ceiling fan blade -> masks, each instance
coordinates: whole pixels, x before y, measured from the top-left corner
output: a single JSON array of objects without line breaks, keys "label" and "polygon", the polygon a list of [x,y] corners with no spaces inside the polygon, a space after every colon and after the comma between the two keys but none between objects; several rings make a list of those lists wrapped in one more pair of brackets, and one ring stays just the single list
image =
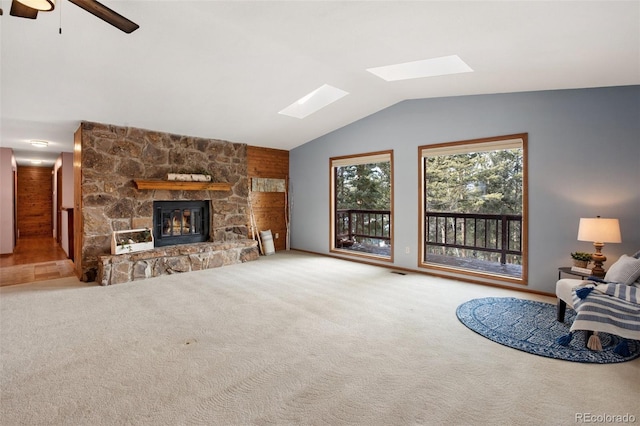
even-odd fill
[{"label": "ceiling fan blade", "polygon": [[112,25],[126,33],[130,33],[139,28],[139,25],[133,22],[109,8],[95,0],[68,0],[72,3],[78,6],[97,17]]},{"label": "ceiling fan blade", "polygon": [[36,19],[38,12],[38,10],[27,6],[15,0],[13,0],[11,4],[10,15],[13,16],[31,19]]}]

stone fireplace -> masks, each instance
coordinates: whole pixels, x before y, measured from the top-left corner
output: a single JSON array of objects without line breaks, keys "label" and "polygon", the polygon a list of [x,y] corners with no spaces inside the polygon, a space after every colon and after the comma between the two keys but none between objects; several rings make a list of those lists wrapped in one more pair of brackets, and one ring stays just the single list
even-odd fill
[{"label": "stone fireplace", "polygon": [[[199,238],[216,246],[212,248],[194,249],[190,251],[232,250],[236,246],[242,248],[234,258],[240,259],[257,258],[257,249],[251,240],[247,241],[248,182],[247,169],[247,145],[220,140],[191,137],[133,128],[87,122],[83,122],[75,135],[75,164],[81,164],[81,179],[80,204],[76,203],[81,212],[81,280],[94,281],[97,276],[99,264],[104,264],[102,257],[110,255],[110,242],[112,231],[144,228],[155,229],[158,223],[154,221],[155,202],[193,202],[205,200],[209,208],[208,230],[191,225],[192,218],[205,213],[196,207],[181,210],[180,217],[175,219],[180,223],[181,234],[186,233],[192,236],[199,233]],[[206,173],[212,176],[212,183],[226,183],[223,189],[183,189],[176,187],[157,189],[142,189],[135,182],[139,180],[164,181],[169,173]],[[168,235],[159,239],[175,245],[176,228],[172,227]],[[188,233],[184,227],[186,215],[190,217]],[[231,259],[225,258],[224,264],[230,263]],[[205,244],[190,242],[194,246]],[[247,257],[247,249],[253,253]]]}]

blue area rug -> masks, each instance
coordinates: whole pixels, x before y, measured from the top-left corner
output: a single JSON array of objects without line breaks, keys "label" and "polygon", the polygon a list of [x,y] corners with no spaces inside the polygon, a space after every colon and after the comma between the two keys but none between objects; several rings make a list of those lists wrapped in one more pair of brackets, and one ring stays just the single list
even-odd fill
[{"label": "blue area rug", "polygon": [[[556,306],[551,304],[515,298],[480,298],[466,302],[458,307],[456,313],[459,320],[470,329],[491,340],[506,346],[537,355],[551,358],[584,363],[617,363],[631,360],[640,357],[640,342],[604,333],[598,333],[603,347],[603,351],[592,351],[585,347],[585,333],[581,331],[574,332],[572,340],[567,347],[556,343],[556,338],[567,335],[576,313],[567,307],[564,323],[556,321]],[[614,352],[614,348],[623,340],[627,341],[630,356],[624,357]]]}]

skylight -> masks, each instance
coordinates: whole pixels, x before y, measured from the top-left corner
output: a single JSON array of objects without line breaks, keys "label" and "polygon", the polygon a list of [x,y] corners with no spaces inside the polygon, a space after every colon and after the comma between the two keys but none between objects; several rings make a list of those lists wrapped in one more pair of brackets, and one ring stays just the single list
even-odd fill
[{"label": "skylight", "polygon": [[311,114],[312,114],[334,102],[347,95],[349,93],[342,90],[326,84],[325,84],[311,92],[290,105],[279,112],[279,114],[285,115],[301,119],[306,117]]},{"label": "skylight", "polygon": [[460,73],[473,72],[471,68],[456,55],[441,57],[405,63],[366,69],[371,73],[387,81],[394,81],[454,74]]}]

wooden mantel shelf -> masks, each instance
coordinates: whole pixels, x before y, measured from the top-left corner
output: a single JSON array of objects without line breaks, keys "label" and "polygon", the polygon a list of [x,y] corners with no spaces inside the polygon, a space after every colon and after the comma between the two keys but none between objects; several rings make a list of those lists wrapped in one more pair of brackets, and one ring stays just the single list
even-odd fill
[{"label": "wooden mantel shelf", "polygon": [[152,180],[133,179],[138,190],[153,190],[157,189],[164,190],[190,190],[195,191],[199,190],[222,191],[231,191],[231,183],[220,183],[193,181],[189,182],[185,181]]}]

